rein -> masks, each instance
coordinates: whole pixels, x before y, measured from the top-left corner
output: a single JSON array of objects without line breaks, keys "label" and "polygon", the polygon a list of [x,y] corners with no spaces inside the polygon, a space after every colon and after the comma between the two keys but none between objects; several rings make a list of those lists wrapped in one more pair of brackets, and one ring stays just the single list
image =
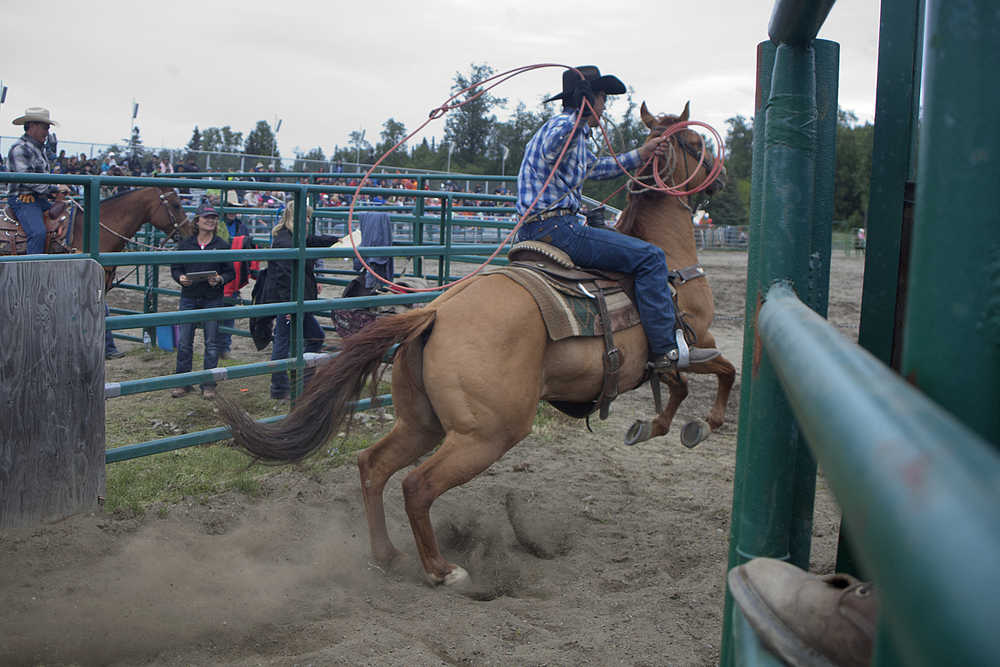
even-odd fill
[{"label": "rein", "polygon": [[[172,189],[167,193],[159,193],[159,206],[166,206],[166,213],[171,226],[170,231],[159,245],[155,245],[146,244],[128,237],[109,227],[99,220],[99,227],[114,236],[122,240],[127,244],[130,243],[142,248],[154,251],[164,251],[166,243],[175,238],[179,232],[181,223],[178,222],[167,201],[170,194],[178,196],[177,189]],[[75,207],[83,214],[84,210],[83,206],[75,200],[70,200]]]},{"label": "rein", "polygon": [[[153,251],[164,251],[167,243],[176,237],[180,230],[181,222],[179,223],[168,202],[169,195],[179,196],[176,189],[171,189],[168,193],[160,192],[158,196],[159,200],[158,206],[166,206],[166,214],[171,226],[170,230],[159,245],[150,245],[125,236],[116,230],[108,226],[99,220],[99,227],[113,236],[123,240],[126,245],[130,243],[142,248]],[[136,272],[139,267],[135,266],[121,278],[112,282],[110,288],[120,285]],[[83,216],[85,212],[84,208],[77,200],[69,199],[77,211]],[[105,270],[113,274],[114,267]],[[154,211],[150,218],[157,213]]]}]

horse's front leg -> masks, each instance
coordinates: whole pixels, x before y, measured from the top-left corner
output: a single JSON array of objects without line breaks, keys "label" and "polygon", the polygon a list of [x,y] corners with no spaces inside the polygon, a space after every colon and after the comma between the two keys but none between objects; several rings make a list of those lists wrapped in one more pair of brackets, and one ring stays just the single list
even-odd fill
[{"label": "horse's front leg", "polygon": [[688,387],[686,381],[677,370],[661,375],[661,379],[666,383],[668,391],[668,400],[666,405],[660,413],[651,421],[636,420],[625,435],[625,445],[634,445],[649,439],[667,434],[679,407],[688,394]]},{"label": "horse's front leg", "polygon": [[731,391],[735,381],[736,371],[732,363],[721,355],[707,364],[711,368],[706,372],[712,372],[717,376],[718,384],[716,397],[712,408],[707,418],[708,424],[714,432],[724,423],[725,413]]},{"label": "horse's front leg", "polygon": [[668,401],[662,412],[653,419],[653,429],[651,437],[657,437],[668,433],[674,418],[680,405],[688,395],[688,383],[679,372],[673,371],[662,376],[668,388]]}]

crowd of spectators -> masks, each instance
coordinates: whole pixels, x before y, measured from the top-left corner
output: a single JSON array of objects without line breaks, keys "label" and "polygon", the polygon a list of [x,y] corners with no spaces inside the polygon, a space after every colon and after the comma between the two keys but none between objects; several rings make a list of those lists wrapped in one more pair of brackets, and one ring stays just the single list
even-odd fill
[{"label": "crowd of spectators", "polygon": [[[111,151],[92,159],[85,153],[66,156],[66,150],[49,156],[52,173],[118,176],[144,176],[203,171],[192,157],[174,163],[168,160],[150,157],[121,156]],[[402,176],[402,171],[382,173],[369,178],[366,187],[390,189],[399,193],[359,194],[354,206],[395,208],[402,212],[415,211],[417,198],[408,192],[418,189],[418,180]],[[497,206],[498,202],[481,200],[473,196],[486,192],[481,184],[466,190],[456,181],[435,179],[424,183],[425,188],[458,193],[467,192],[470,196],[453,198],[453,206],[461,208],[485,208]],[[283,208],[287,194],[281,191],[244,191],[239,193],[240,205],[252,208]],[[316,203],[318,207],[326,208],[349,207],[352,200],[352,194],[322,193]],[[185,187],[181,194],[189,196],[189,204],[197,206],[206,198],[216,205],[220,204],[218,191],[195,190],[189,193]],[[355,178],[344,179],[332,174],[314,179],[316,184],[356,187],[361,179]],[[458,217],[495,220],[511,219],[510,215],[458,210],[453,214]],[[424,211],[440,211],[441,197],[425,197]],[[507,195],[513,194],[505,182],[492,189],[492,194]],[[123,186],[102,187],[102,197],[110,196],[127,187]],[[266,173],[273,173],[258,162],[252,171]],[[302,178],[300,183],[309,183],[308,179]]]}]

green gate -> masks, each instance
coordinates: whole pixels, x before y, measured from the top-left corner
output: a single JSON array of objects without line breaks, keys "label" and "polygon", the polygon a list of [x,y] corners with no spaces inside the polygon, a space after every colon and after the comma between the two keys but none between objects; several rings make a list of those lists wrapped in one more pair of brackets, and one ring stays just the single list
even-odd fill
[{"label": "green gate", "polygon": [[[742,394],[729,558],[730,568],[758,556],[777,558],[808,568],[817,460],[822,467],[845,516],[838,566],[874,581],[883,601],[874,661],[878,665],[981,665],[995,663],[1000,655],[999,615],[1000,485],[1000,222],[992,197],[1000,177],[1000,128],[993,119],[1000,100],[995,74],[1000,70],[1000,18],[994,0],[928,1],[883,0],[869,228],[859,347],[847,341],[825,321],[830,254],[833,139],[837,107],[837,43],[814,39],[833,1],[778,0],[772,13],[768,41],[759,46]],[[741,613],[726,594],[722,664],[779,664],[760,648]],[[917,119],[922,62],[924,108]]]}]

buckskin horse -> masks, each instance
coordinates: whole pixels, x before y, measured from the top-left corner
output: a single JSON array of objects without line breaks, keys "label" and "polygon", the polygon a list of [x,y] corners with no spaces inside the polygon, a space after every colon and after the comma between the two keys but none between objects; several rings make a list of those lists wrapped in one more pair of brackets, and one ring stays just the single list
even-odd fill
[{"label": "buckskin horse", "polygon": [[[423,308],[381,319],[345,340],[342,353],[319,370],[287,418],[274,424],[260,424],[225,398],[219,400],[223,418],[231,427],[236,444],[261,460],[298,461],[322,445],[351,414],[350,402],[357,398],[370,378],[374,387],[384,354],[397,343],[391,379],[396,421],[390,433],[357,456],[373,558],[388,566],[401,554],[389,540],[383,506],[383,487],[394,473],[440,446],[401,481],[405,505],[425,575],[434,584],[457,584],[469,578],[465,569],[442,558],[430,520],[430,505],[443,493],[476,477],[531,432],[538,400],[590,402],[602,389],[604,345],[600,336],[550,340],[538,308],[528,291],[503,275],[486,274],[456,285]],[[698,265],[690,210],[685,203],[660,192],[631,192],[627,208],[618,224],[619,231],[648,240],[664,249],[670,267]],[[715,346],[708,329],[713,317],[713,297],[706,278],[700,277],[677,287],[678,304],[703,347]],[[623,355],[618,388],[629,391],[645,380],[648,354],[646,338],[640,324],[616,333],[615,340]],[[707,180],[709,168],[698,158],[703,138],[687,128],[669,139],[677,150],[668,172],[659,175],[676,183],[696,174]],[[688,371],[718,375],[718,393],[707,419],[712,429],[721,425],[736,369],[723,356]],[[651,425],[652,437],[666,434],[688,387],[678,372],[665,377],[671,395],[667,404]],[[680,116],[652,116],[643,103],[640,116],[653,134],[688,118],[688,106]]]}]

